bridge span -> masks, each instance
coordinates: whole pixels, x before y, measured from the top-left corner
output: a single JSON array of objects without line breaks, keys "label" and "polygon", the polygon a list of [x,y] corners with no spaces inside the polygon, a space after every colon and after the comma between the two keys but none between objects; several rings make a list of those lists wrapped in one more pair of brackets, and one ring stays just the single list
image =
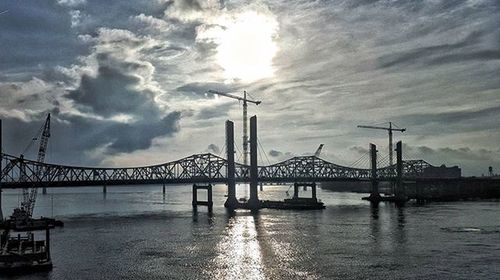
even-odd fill
[{"label": "bridge span", "polygon": [[[112,168],[84,167],[42,163],[6,154],[1,155],[2,165],[1,188],[6,189],[33,187],[59,187],[82,186],[157,184],[227,183],[228,179],[227,174],[228,161],[222,157],[209,153],[204,154],[197,154],[174,161],[156,165],[137,167],[122,167]],[[371,169],[364,169],[348,167],[329,162],[315,156],[298,156],[275,164],[264,166],[258,166],[258,182],[279,183],[345,181],[371,181]],[[403,173],[405,178],[418,178],[430,164],[422,160],[408,160],[403,162]],[[240,183],[250,183],[250,166],[235,162],[235,182]],[[378,181],[392,181],[396,179],[395,165],[377,169]]]}]

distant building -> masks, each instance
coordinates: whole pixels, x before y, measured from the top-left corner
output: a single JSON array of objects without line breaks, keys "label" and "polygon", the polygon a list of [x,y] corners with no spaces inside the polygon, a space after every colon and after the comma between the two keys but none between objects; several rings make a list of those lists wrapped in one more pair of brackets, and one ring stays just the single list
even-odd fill
[{"label": "distant building", "polygon": [[447,168],[444,164],[438,167],[432,166],[426,167],[423,171],[422,177],[429,178],[460,178],[461,176],[461,170],[458,166],[448,167]]}]

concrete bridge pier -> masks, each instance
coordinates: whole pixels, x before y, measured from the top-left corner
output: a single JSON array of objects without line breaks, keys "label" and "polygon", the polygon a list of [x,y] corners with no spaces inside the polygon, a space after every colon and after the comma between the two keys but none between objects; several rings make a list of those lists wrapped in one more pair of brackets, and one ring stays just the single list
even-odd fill
[{"label": "concrete bridge pier", "polygon": [[[3,220],[2,201],[2,187],[1,176],[0,178],[0,220]],[[2,150],[2,121],[0,118],[0,154]],[[2,172],[3,168],[2,164],[3,162],[1,156],[0,159],[0,172]]]},{"label": "concrete bridge pier", "polygon": [[371,165],[371,183],[372,187],[371,189],[371,193],[369,197],[369,200],[373,202],[378,202],[380,199],[380,195],[378,186],[377,169],[377,152],[376,145],[374,144],[370,144]]},{"label": "concrete bridge pier", "polygon": [[166,188],[165,183],[163,183],[162,190],[163,195],[165,195],[166,191]]},{"label": "concrete bridge pier", "polygon": [[42,190],[42,194],[45,195],[47,194],[47,190],[46,187],[43,187]]},{"label": "concrete bridge pier", "polygon": [[[200,205],[207,206],[209,212],[212,212],[213,208],[212,191],[212,186],[211,184],[205,185],[201,185],[193,184],[192,191],[193,191],[192,202],[193,209],[196,211],[197,210],[197,206]],[[207,190],[207,201],[199,201],[198,198],[198,190],[201,189]]]},{"label": "concrete bridge pier", "polygon": [[227,171],[227,175],[228,195],[227,199],[224,204],[225,208],[234,209],[238,206],[238,202],[236,196],[235,170],[235,166],[234,153],[235,155],[234,146],[234,122],[227,120],[226,123],[226,135],[227,165],[228,163]]},{"label": "concrete bridge pier", "polygon": [[250,118],[250,196],[248,202],[248,207],[253,210],[257,210],[257,209],[261,208],[261,204],[258,198],[258,166],[257,151],[258,147],[257,140],[257,118],[255,115]]},{"label": "concrete bridge pier", "polygon": [[401,204],[402,203],[404,204],[407,200],[407,196],[405,186],[404,187],[402,176],[403,178],[403,170],[402,149],[402,141],[400,141],[396,143],[396,151],[397,157],[396,170],[397,176],[396,181],[395,196],[396,202]]},{"label": "concrete bridge pier", "polygon": [[107,193],[107,186],[105,185],[103,185],[103,193]]},{"label": "concrete bridge pier", "polygon": [[311,199],[316,202],[317,202],[317,186],[315,182],[311,183],[294,183],[294,194],[292,198],[292,199],[297,200],[299,200],[300,199],[299,194],[299,189],[301,185],[303,188],[303,190],[307,190],[308,187],[310,187],[312,192]]}]

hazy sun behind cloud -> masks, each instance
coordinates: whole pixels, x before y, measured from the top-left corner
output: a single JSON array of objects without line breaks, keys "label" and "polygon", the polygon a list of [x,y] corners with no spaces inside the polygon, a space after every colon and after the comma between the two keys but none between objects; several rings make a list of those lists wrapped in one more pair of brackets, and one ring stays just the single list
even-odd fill
[{"label": "hazy sun behind cloud", "polygon": [[224,78],[228,80],[241,80],[247,82],[251,82],[264,78],[273,77],[274,71],[272,61],[278,50],[275,40],[277,38],[279,26],[277,21],[273,16],[255,11],[247,11],[235,15],[231,17],[223,16],[217,20],[217,27],[211,27],[198,30],[198,39],[210,39],[217,43],[217,48],[216,61],[224,70]]}]

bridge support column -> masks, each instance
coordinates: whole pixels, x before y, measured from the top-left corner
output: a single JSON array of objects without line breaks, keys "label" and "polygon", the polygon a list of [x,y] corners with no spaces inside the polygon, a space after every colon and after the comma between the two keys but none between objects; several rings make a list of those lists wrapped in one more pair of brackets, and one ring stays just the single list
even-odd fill
[{"label": "bridge support column", "polygon": [[[201,185],[193,184],[192,191],[193,191],[192,202],[193,209],[196,211],[198,205],[203,205],[208,207],[208,212],[212,212],[213,207],[212,192],[212,186],[211,184],[205,185]],[[207,201],[199,201],[197,196],[198,192],[199,189],[203,189],[207,190]]]},{"label": "bridge support column", "polygon": [[258,198],[258,163],[257,154],[258,150],[257,137],[257,117],[253,115],[250,119],[250,197],[248,201],[248,207],[253,210],[260,209],[260,202]]},{"label": "bridge support column", "polygon": [[46,187],[43,187],[42,190],[42,194],[45,195],[47,194],[47,190]]},{"label": "bridge support column", "polygon": [[[294,194],[292,198],[292,200],[298,200],[310,202],[317,202],[317,186],[315,182],[311,183],[294,183]],[[308,187],[310,187],[312,192],[311,198],[303,198],[299,197],[299,190],[301,186],[302,186],[304,190],[307,190]]]},{"label": "bridge support column", "polygon": [[[0,172],[2,172],[3,168],[2,164],[3,162],[3,155],[1,152],[3,147],[2,146],[2,121],[0,118]],[[0,176],[0,220],[3,220],[2,201],[2,189],[1,174]]]},{"label": "bridge support column", "polygon": [[227,161],[228,166],[227,169],[227,175],[228,195],[227,199],[224,204],[225,208],[233,209],[238,206],[238,202],[236,196],[235,170],[234,149],[234,123],[228,120],[226,123],[226,139]]},{"label": "bridge support column", "polygon": [[372,185],[371,189],[371,193],[369,199],[373,202],[377,201],[378,202],[380,200],[380,196],[378,187],[377,168],[377,154],[376,145],[374,144],[370,144],[371,165],[371,185]]},{"label": "bridge support column", "polygon": [[[2,204],[2,193],[1,184],[0,187],[0,221],[3,221],[3,217]],[[1,171],[1,167],[2,167],[0,163],[0,169]]]},{"label": "bridge support column", "polygon": [[105,185],[103,185],[103,193],[107,193],[107,186]]},{"label": "bridge support column", "polygon": [[164,196],[166,192],[166,189],[165,182],[162,187],[162,192]]},{"label": "bridge support column", "polygon": [[402,142],[400,141],[396,143],[396,150],[397,158],[396,169],[397,175],[395,193],[396,202],[403,203],[407,201],[407,199],[405,187],[403,183],[402,176],[403,178],[403,170],[402,149]]}]

